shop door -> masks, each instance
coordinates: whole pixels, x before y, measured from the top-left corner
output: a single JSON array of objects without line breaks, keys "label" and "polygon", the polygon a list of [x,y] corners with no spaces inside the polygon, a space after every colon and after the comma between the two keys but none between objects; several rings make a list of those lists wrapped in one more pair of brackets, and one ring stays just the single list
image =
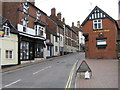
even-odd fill
[{"label": "shop door", "polygon": [[34,60],[34,52],[33,48],[34,50],[33,46],[34,47],[32,43],[30,43],[30,53],[29,51],[30,55],[30,58],[29,56],[30,60]]},{"label": "shop door", "polygon": [[50,58],[52,55],[52,47],[50,47]]}]

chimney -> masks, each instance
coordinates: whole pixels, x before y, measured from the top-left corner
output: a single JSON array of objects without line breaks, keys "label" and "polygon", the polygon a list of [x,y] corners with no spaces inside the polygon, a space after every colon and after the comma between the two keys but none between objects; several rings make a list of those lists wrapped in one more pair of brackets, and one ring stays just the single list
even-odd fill
[{"label": "chimney", "polygon": [[80,28],[80,21],[77,21],[77,27]]},{"label": "chimney", "polygon": [[65,18],[64,19],[63,17],[62,22],[65,23]]},{"label": "chimney", "polygon": [[61,19],[61,15],[60,11],[57,15],[57,17],[60,21]]},{"label": "chimney", "polygon": [[72,27],[74,27],[74,22],[72,22]]},{"label": "chimney", "polygon": [[56,16],[56,9],[54,8],[51,9],[51,14],[52,16]]},{"label": "chimney", "polygon": [[35,0],[26,0],[26,1],[31,3],[31,4],[35,5]]}]

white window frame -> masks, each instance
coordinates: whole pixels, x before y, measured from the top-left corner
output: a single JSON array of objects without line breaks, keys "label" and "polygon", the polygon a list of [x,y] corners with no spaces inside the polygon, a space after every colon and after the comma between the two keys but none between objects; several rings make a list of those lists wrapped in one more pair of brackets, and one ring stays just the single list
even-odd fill
[{"label": "white window frame", "polygon": [[23,19],[23,27],[25,27],[26,29],[26,31],[22,31],[24,32],[27,32],[27,28],[29,22],[27,18],[25,16]]},{"label": "white window frame", "polygon": [[[5,59],[10,60],[14,59],[13,58],[13,50],[5,50]],[[8,58],[6,58],[6,51],[8,51]],[[10,58],[10,51],[12,51],[12,58]]]},{"label": "white window frame", "polygon": [[[93,20],[93,29],[95,30],[102,29],[102,19],[96,19],[98,20]],[[99,24],[101,24],[101,27],[99,27]],[[98,27],[95,27],[95,23],[97,26]],[[99,23],[99,21],[100,21],[100,22]]]},{"label": "white window frame", "polygon": [[[43,36],[44,32],[44,27],[42,27],[39,25],[35,25],[34,28],[37,36]],[[42,35],[41,33],[42,31]]]},{"label": "white window frame", "polygon": [[[3,25],[4,33],[5,36],[10,36],[10,27]],[[7,33],[8,33],[8,34],[7,35]]]},{"label": "white window frame", "polygon": [[36,11],[36,19],[39,20],[41,15],[40,11],[38,11],[40,10]]}]

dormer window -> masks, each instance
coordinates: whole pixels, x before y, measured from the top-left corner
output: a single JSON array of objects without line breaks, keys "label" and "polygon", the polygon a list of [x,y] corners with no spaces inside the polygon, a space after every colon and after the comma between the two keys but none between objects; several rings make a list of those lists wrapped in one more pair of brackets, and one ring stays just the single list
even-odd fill
[{"label": "dormer window", "polygon": [[23,3],[23,11],[24,13],[28,13],[28,11],[29,7],[27,2]]},{"label": "dormer window", "polygon": [[102,29],[102,19],[97,19],[99,20],[93,20],[93,29],[95,30]]},{"label": "dormer window", "polygon": [[3,24],[4,34],[6,36],[10,36],[10,27],[7,26],[7,22],[4,26]]},{"label": "dormer window", "polygon": [[27,17],[23,18],[22,22],[23,20],[23,32],[26,32],[26,29],[29,22],[27,18],[25,18]]},{"label": "dormer window", "polygon": [[38,21],[41,15],[39,10],[37,11],[36,12],[36,18]]},{"label": "dormer window", "polygon": [[43,27],[39,25],[35,25],[35,29],[37,37],[38,36],[43,36],[44,27]]}]

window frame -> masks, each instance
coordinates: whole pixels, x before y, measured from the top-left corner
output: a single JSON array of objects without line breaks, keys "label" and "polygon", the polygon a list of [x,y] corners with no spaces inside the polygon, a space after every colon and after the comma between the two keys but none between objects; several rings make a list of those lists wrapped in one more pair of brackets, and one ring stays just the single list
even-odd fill
[{"label": "window frame", "polygon": [[[103,28],[102,23],[102,19],[96,19],[97,20],[93,20],[93,29],[95,30],[99,30]],[[97,26],[95,28],[95,23]],[[101,25],[101,27],[98,26]],[[100,22],[98,21],[100,20]]]},{"label": "window frame", "polygon": [[5,36],[10,36],[10,27],[3,25],[4,33]]},{"label": "window frame", "polygon": [[[9,49],[5,50],[5,55],[5,59],[9,60],[13,60],[13,50],[7,50]],[[6,52],[6,51],[8,51],[8,55]],[[9,53],[12,52],[11,54]],[[12,57],[11,58],[11,56],[12,56]]]}]

